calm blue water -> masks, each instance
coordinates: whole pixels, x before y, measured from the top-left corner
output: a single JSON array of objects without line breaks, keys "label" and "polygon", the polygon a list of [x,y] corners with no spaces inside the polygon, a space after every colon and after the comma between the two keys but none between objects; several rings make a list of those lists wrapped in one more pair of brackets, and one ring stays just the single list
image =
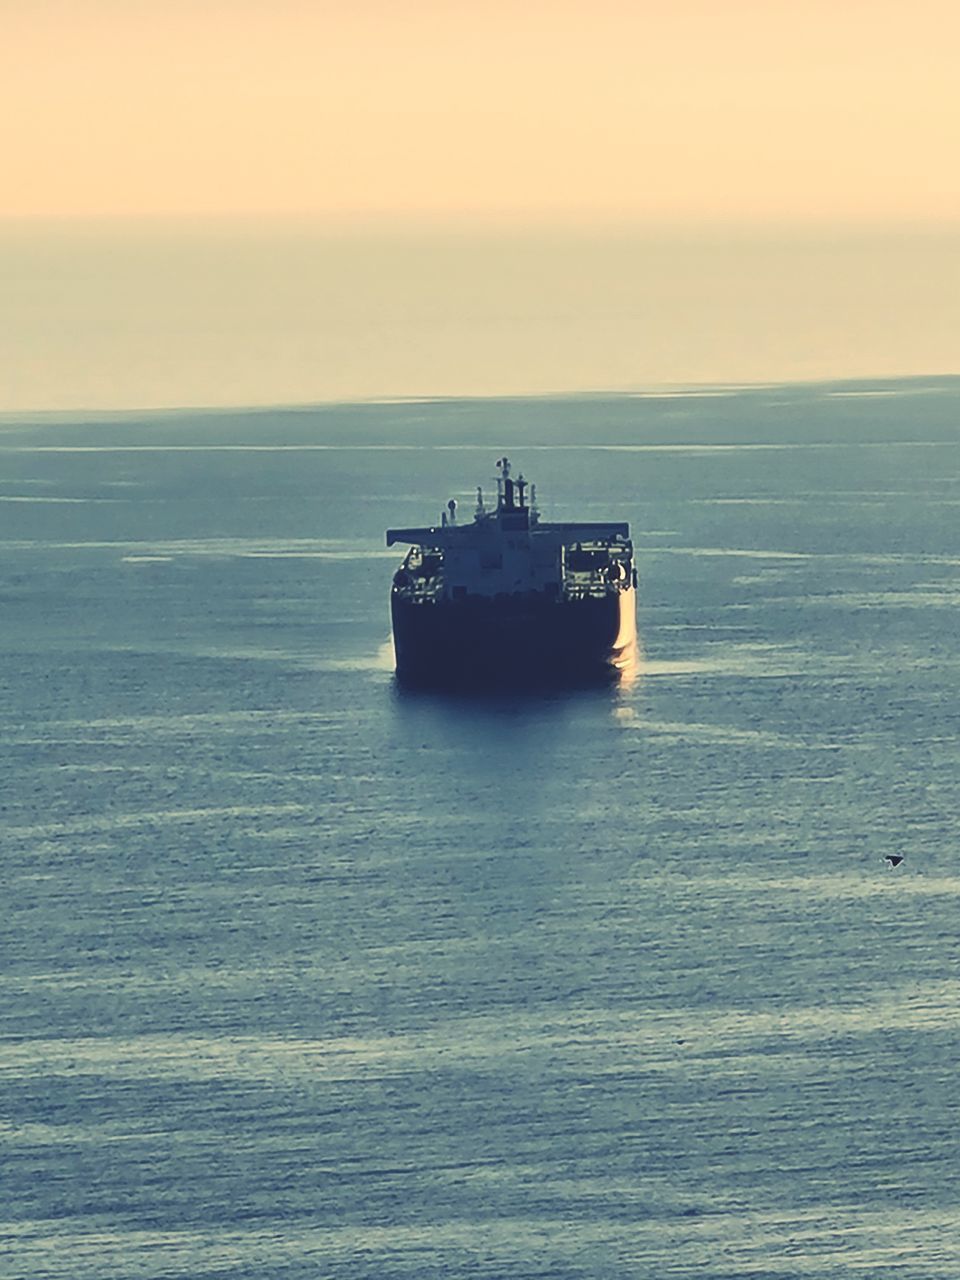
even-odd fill
[{"label": "calm blue water", "polygon": [[[0,545],[3,909],[0,915],[0,1274],[37,1280],[463,1277],[955,1278],[960,1272],[960,970],[959,855],[960,383],[766,389],[708,397],[457,402],[7,424],[0,429]],[[433,519],[451,494],[468,499],[505,448],[537,487],[545,517],[630,519],[639,553],[644,670],[631,687],[547,698],[474,701],[399,694],[389,670],[386,526]]]}]

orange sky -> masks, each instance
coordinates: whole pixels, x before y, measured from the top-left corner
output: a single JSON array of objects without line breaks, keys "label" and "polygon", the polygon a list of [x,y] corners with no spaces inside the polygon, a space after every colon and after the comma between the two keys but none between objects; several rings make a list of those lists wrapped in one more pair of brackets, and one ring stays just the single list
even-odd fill
[{"label": "orange sky", "polygon": [[0,0],[0,215],[20,217],[126,215],[289,215],[326,218],[606,222],[939,223],[960,219],[960,6],[941,0],[513,0],[316,0]]}]

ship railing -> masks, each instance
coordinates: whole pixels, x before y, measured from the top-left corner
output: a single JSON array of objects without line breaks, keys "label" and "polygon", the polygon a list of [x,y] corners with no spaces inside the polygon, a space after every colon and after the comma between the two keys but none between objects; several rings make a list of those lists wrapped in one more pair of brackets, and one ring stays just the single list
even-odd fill
[{"label": "ship railing", "polygon": [[443,578],[439,570],[442,563],[442,554],[433,548],[427,549],[415,544],[409,550],[394,580],[394,590],[401,597],[413,603],[433,602],[442,596]]},{"label": "ship railing", "polygon": [[604,567],[590,570],[568,570],[563,576],[563,593],[568,599],[601,598],[618,593],[631,583],[632,577],[629,561],[624,558],[611,559]]},{"label": "ship railing", "polygon": [[598,577],[585,582],[567,580],[564,584],[564,594],[567,599],[576,600],[591,598],[603,598],[617,593],[618,586]]},{"label": "ship railing", "polygon": [[410,576],[406,582],[397,585],[395,589],[400,596],[409,601],[415,603],[434,602],[442,596],[442,581],[439,577],[425,578]]},{"label": "ship railing", "polygon": [[632,578],[631,549],[630,543],[596,539],[577,542],[563,549],[563,594],[569,599],[603,598],[616,594],[626,586]]}]

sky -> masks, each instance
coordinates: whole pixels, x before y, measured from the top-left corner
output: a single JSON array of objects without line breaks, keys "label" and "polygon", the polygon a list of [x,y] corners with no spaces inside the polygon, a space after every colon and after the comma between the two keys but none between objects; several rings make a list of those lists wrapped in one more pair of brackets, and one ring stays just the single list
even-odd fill
[{"label": "sky", "polygon": [[716,383],[958,374],[960,319],[960,4],[941,0],[275,0],[0,0],[0,412],[288,403],[398,396],[532,394]]},{"label": "sky", "polygon": [[960,220],[960,92],[957,87],[960,5],[935,0],[407,0],[0,0],[0,217],[21,219],[115,217],[290,217],[344,225],[391,222],[521,225],[945,225]]}]

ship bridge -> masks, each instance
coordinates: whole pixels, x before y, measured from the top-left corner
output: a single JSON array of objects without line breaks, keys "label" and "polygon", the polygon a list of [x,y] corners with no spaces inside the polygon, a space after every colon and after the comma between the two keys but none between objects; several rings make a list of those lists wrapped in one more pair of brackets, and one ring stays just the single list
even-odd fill
[{"label": "ship bridge", "polygon": [[408,543],[412,547],[395,579],[393,588],[421,601],[534,593],[554,598],[606,594],[632,584],[634,574],[627,522],[542,522],[536,504],[535,488],[520,476],[513,480],[508,458],[498,461],[496,508],[488,511],[480,488],[472,521],[458,523],[456,501],[451,499],[437,526],[387,529],[386,544]]}]

